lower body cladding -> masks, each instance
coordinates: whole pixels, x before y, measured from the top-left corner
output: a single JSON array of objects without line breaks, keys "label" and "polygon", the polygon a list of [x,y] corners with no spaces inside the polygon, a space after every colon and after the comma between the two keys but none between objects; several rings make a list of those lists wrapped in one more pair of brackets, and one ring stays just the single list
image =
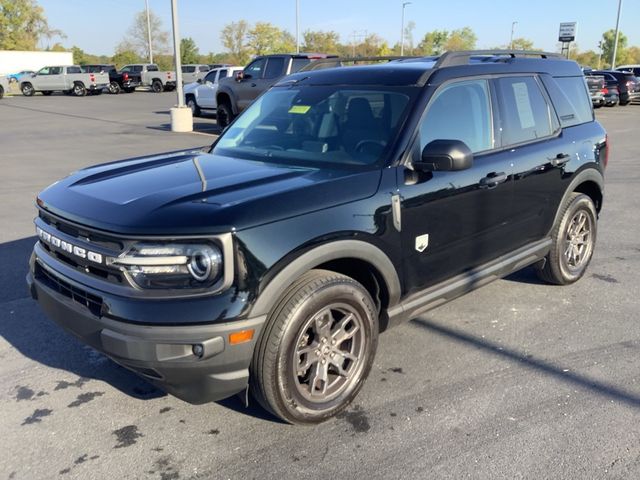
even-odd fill
[{"label": "lower body cladding", "polygon": [[[48,317],[88,345],[103,353],[119,364],[135,372],[163,390],[187,402],[197,404],[223,399],[245,390],[248,384],[249,368],[256,340],[265,321],[265,317],[219,324],[176,326],[144,325],[134,324],[109,318],[100,314],[101,308],[96,308],[97,302],[128,301],[122,298],[112,298],[62,276],[48,267],[34,254],[31,259],[27,281],[31,295],[36,299]],[[249,331],[253,333],[245,336],[245,342],[230,345],[229,334]],[[185,318],[176,319],[176,323],[188,321],[188,308],[185,308]],[[173,301],[156,299],[149,302]]]}]

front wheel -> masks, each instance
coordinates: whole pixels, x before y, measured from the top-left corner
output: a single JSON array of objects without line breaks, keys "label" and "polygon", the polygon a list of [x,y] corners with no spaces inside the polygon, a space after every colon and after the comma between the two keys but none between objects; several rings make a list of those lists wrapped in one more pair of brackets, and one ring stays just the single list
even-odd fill
[{"label": "front wheel", "polygon": [[221,103],[217,108],[216,116],[217,118],[217,123],[220,128],[226,128],[230,124],[233,119],[233,113],[231,107],[228,103]]},{"label": "front wheel", "polygon": [[187,97],[187,106],[191,109],[192,113],[193,116],[198,117],[201,115],[201,110],[197,103],[195,99],[192,95],[191,95]]},{"label": "front wheel", "polygon": [[597,213],[592,199],[584,194],[574,192],[569,198],[565,205],[562,213],[552,231],[552,246],[544,261],[542,268],[538,268],[538,274],[541,279],[550,283],[561,285],[573,283],[583,276],[591,260],[595,246],[597,230]]},{"label": "front wheel", "polygon": [[378,314],[370,295],[364,287],[350,277],[324,270],[312,270],[292,284],[269,316],[263,332],[255,350],[251,366],[251,392],[264,408],[286,421],[295,424],[315,424],[331,418],[347,407],[361,389],[373,363],[378,339]]}]

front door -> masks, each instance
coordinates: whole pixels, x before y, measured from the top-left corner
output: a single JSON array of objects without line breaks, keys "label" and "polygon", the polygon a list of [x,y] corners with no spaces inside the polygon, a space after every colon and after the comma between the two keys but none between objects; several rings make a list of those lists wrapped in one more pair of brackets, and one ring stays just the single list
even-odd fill
[{"label": "front door", "polygon": [[404,166],[398,167],[398,182],[401,199],[401,231],[406,293],[418,291],[452,276],[468,271],[510,250],[512,245],[508,235],[511,212],[512,188],[512,169],[508,156],[496,149],[489,79],[473,79],[445,84],[436,91],[421,122],[411,154],[413,162],[418,160],[424,147],[430,142],[437,139],[462,140],[474,154],[473,167],[464,171],[420,173]]},{"label": "front door", "polygon": [[258,82],[260,82],[264,74],[264,70],[266,66],[267,58],[258,58],[248,65],[243,71],[243,77],[241,81],[239,81],[234,89],[236,91],[238,107],[240,111],[244,110],[258,95]]}]

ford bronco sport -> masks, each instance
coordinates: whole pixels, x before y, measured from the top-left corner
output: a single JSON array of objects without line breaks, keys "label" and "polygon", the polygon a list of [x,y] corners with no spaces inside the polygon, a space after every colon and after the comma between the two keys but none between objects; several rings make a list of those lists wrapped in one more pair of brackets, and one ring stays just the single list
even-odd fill
[{"label": "ford bronco sport", "polygon": [[547,282],[561,285],[575,282],[584,274],[594,251],[598,213],[603,205],[603,177],[608,157],[606,133],[594,117],[584,78],[577,64],[549,53],[503,52],[449,52],[436,59],[395,60],[382,64],[305,71],[285,78],[249,106],[205,152],[194,150],[126,160],[80,170],[47,188],[37,196],[37,242],[30,262],[29,289],[48,316],[77,337],[175,396],[196,404],[248,391],[268,410],[290,423],[320,423],[345,408],[362,387],[373,362],[379,333],[490,281],[532,264]]}]

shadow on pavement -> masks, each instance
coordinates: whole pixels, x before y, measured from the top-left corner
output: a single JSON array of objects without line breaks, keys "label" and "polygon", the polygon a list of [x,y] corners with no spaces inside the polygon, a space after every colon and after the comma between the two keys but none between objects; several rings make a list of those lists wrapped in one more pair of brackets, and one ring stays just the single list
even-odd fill
[{"label": "shadow on pavement", "polygon": [[[30,298],[27,289],[25,279],[28,269],[28,262],[36,237],[30,237],[19,240],[0,244],[0,263],[3,267],[0,271],[0,335],[23,355],[41,364],[57,369],[65,370],[79,377],[104,381],[124,393],[134,398],[141,399],[157,398],[166,394],[133,373],[118,365],[103,355],[84,345],[63,330],[45,316]],[[22,299],[29,303],[12,304]]]},{"label": "shadow on pavement", "polygon": [[530,356],[480,337],[475,336],[458,329],[444,326],[424,318],[417,318],[410,323],[431,332],[439,334],[472,347],[518,363],[524,367],[540,371],[557,379],[583,389],[589,390],[614,400],[619,401],[636,408],[640,407],[640,396],[632,392],[626,391],[614,385],[602,382],[581,374],[568,371],[550,362]]}]

